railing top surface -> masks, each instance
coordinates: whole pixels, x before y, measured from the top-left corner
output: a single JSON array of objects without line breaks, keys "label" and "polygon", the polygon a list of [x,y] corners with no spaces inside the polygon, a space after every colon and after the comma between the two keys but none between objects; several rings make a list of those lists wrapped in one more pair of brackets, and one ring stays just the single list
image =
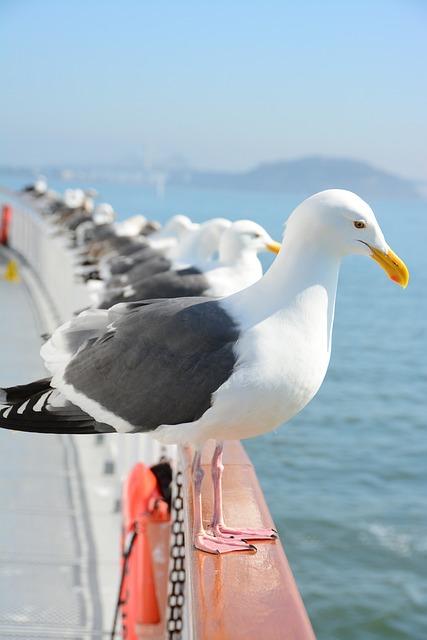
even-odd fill
[{"label": "railing top surface", "polygon": [[[192,549],[189,560],[193,637],[205,640],[235,640],[242,638],[252,640],[314,640],[314,634],[283,549],[281,541],[256,542],[257,553],[238,552],[221,555],[208,554]],[[225,521],[231,526],[270,527],[274,525],[251,462],[239,441],[230,441],[225,444],[223,460],[224,464],[223,491]],[[210,457],[213,451],[212,446],[207,446],[203,456],[203,465],[206,471],[203,490],[204,520],[207,524],[213,507],[212,485],[209,472]],[[187,504],[192,504],[190,454],[185,453],[185,463],[184,484],[187,496]],[[189,513],[189,530],[192,531],[192,519]]]}]

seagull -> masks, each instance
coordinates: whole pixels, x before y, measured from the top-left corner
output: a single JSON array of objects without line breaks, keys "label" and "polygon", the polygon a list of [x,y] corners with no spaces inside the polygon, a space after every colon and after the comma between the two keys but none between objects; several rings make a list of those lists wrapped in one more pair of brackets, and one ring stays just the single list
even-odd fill
[{"label": "seagull", "polygon": [[98,229],[93,238],[89,238],[81,252],[81,257],[87,262],[100,261],[100,275],[102,279],[108,278],[116,272],[120,273],[131,268],[136,263],[138,254],[141,260],[160,255],[165,248],[172,246],[188,233],[198,228],[199,224],[192,221],[187,216],[177,215],[170,218],[162,228],[151,233],[154,223],[148,222],[149,227],[147,235],[144,226],[143,233],[136,236],[127,234],[122,226],[112,225],[103,225]]},{"label": "seagull", "polygon": [[[149,432],[162,443],[194,447],[192,467],[194,521],[193,544],[200,551],[214,554],[256,550],[251,541],[277,538],[277,533],[271,529],[231,528],[224,523],[222,507],[222,453],[224,440],[250,438],[276,429],[292,418],[314,397],[324,379],[330,359],[336,290],[341,261],[347,254],[359,254],[373,258],[397,284],[406,287],[409,278],[408,269],[388,245],[371,208],[358,196],[348,191],[332,189],[321,192],[307,199],[295,209],[287,220],[280,252],[264,276],[248,288],[223,298],[184,298],[119,304],[107,310],[89,310],[58,328],[40,351],[52,378],[3,390],[0,426],[12,429],[59,433],[95,433],[99,431]],[[210,527],[205,529],[202,519],[201,488],[204,473],[201,464],[202,449],[209,438],[216,441],[212,462],[214,505]]]},{"label": "seagull", "polygon": [[[202,233],[197,234],[200,238],[198,243],[198,253],[188,254],[188,259],[193,259],[193,265],[183,269],[170,269],[147,276],[122,288],[112,288],[105,291],[103,300],[98,304],[99,308],[107,308],[119,302],[128,302],[146,299],[198,296],[223,297],[251,285],[262,277],[263,269],[257,253],[264,251],[278,252],[281,245],[272,239],[262,226],[250,220],[240,220],[233,223],[229,222],[227,227],[216,225],[223,219],[214,219],[217,223],[214,228],[221,232],[215,239],[211,232],[203,243]],[[218,260],[208,260],[214,246],[212,239],[218,247]],[[200,233],[204,229],[208,222],[200,226]],[[153,261],[152,259],[145,267],[149,268]],[[207,231],[213,227],[208,226]]]},{"label": "seagull", "polygon": [[188,231],[192,231],[198,228],[199,223],[193,222],[188,216],[181,214],[176,214],[167,220],[161,229],[152,234],[149,239],[150,247],[157,249],[166,249],[172,247],[183,238]]},{"label": "seagull", "polygon": [[48,186],[47,177],[40,175],[35,182],[22,188],[21,191],[23,193],[29,194],[34,197],[39,197],[44,196],[48,190]]},{"label": "seagull", "polygon": [[189,266],[196,266],[209,260],[218,249],[219,242],[223,232],[231,225],[231,221],[224,218],[213,218],[202,223],[191,223],[191,226],[184,226],[183,222],[178,223],[178,217],[176,217],[172,228],[175,229],[175,236],[167,235],[152,234],[147,240],[147,246],[129,256],[121,255],[106,263],[101,261],[100,273],[105,279],[106,289],[132,283],[141,280],[145,277],[171,269],[183,268]]},{"label": "seagull", "polygon": [[85,191],[81,189],[73,189],[69,188],[65,190],[62,200],[55,200],[45,212],[50,218],[51,224],[62,226],[69,224],[70,220],[75,219],[81,215],[92,214],[95,206],[94,201],[98,194],[95,189],[90,188]]},{"label": "seagull", "polygon": [[69,229],[75,231],[75,243],[77,247],[83,247],[87,238],[92,238],[96,233],[96,229],[110,225],[112,226],[116,217],[116,213],[113,208],[109,203],[101,203],[96,205],[93,214],[83,214],[80,222],[76,221],[74,225],[69,225]]}]

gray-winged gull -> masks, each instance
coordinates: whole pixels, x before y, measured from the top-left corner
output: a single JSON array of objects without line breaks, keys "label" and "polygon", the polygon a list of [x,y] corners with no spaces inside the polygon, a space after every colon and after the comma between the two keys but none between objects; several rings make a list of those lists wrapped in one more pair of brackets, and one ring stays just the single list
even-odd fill
[{"label": "gray-winged gull", "polygon": [[[336,289],[341,260],[348,254],[356,253],[374,258],[394,281],[405,287],[409,278],[407,268],[388,246],[370,207],[354,193],[341,190],[327,190],[309,198],[296,208],[287,221],[281,250],[267,273],[252,286],[223,299],[191,298],[117,305],[108,310],[90,310],[57,329],[40,351],[53,379],[3,391],[3,402],[16,403],[1,411],[0,425],[12,429],[47,432],[72,433],[114,430],[121,432],[149,432],[162,443],[193,444],[195,451],[192,468],[194,500],[194,543],[197,548],[212,553],[254,549],[249,540],[276,537],[272,530],[229,529],[223,522],[221,505],[222,443],[225,439],[248,438],[276,429],[302,409],[315,395],[325,376],[330,358]],[[201,450],[208,439],[215,439],[217,444],[212,461],[215,506],[210,530],[205,532],[201,515]]]}]

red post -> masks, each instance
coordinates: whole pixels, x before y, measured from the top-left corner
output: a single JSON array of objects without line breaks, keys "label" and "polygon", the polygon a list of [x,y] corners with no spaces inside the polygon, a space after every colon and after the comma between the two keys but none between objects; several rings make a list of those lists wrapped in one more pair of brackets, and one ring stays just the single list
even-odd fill
[{"label": "red post", "polygon": [[2,214],[0,230],[0,243],[7,246],[9,243],[9,227],[11,222],[12,216],[12,207],[8,204],[4,204],[2,208]]}]

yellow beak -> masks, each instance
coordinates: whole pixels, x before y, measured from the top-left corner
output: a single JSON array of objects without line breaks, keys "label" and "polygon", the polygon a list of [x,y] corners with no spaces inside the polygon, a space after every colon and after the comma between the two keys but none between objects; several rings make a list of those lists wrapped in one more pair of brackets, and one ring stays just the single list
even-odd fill
[{"label": "yellow beak", "polygon": [[409,279],[409,273],[407,267],[399,257],[388,247],[387,254],[369,245],[372,252],[372,257],[386,272],[390,278],[404,288],[407,286]]},{"label": "yellow beak", "polygon": [[279,251],[281,247],[281,243],[275,241],[269,242],[271,243],[266,244],[267,249],[277,254]]}]

